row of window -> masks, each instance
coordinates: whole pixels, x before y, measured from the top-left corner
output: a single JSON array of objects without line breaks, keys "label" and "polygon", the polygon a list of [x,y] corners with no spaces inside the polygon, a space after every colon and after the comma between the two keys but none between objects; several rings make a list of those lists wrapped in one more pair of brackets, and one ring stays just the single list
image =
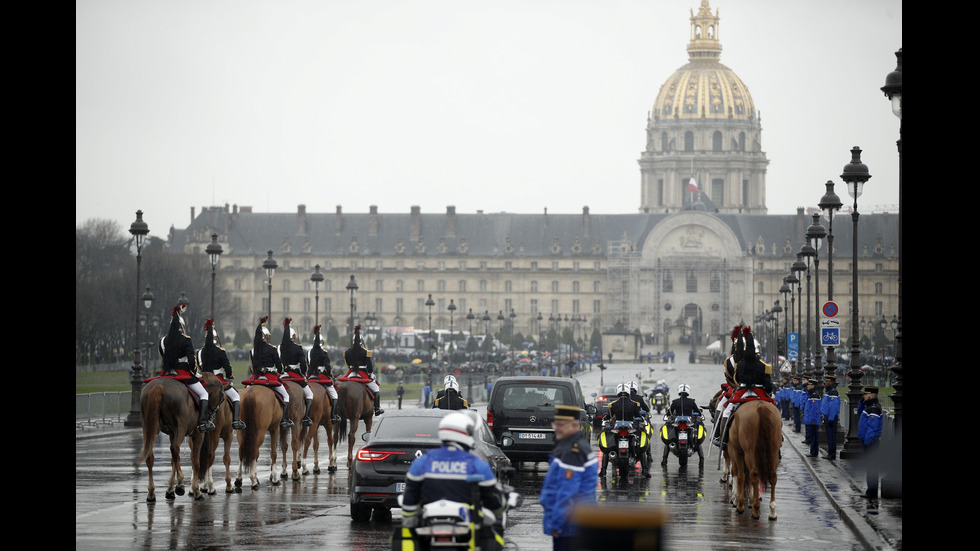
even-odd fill
[{"label": "row of window", "polygon": [[[468,280],[458,280],[455,292],[463,293],[470,292]],[[280,291],[289,292],[292,286],[290,278],[283,278],[279,280]],[[444,293],[449,291],[447,280],[438,280],[434,292]],[[325,278],[321,284],[321,291],[330,292],[334,291],[331,279]],[[374,283],[374,292],[385,292],[385,279],[376,279]],[[426,280],[420,279],[415,281],[415,292],[426,292]],[[478,289],[474,290],[483,293],[489,292],[489,282],[481,279],[478,283]],[[399,279],[394,282],[395,286],[394,292],[403,292],[407,290],[404,280]],[[240,291],[244,289],[246,280],[241,278],[235,278],[234,283],[235,290]],[[592,293],[602,293],[602,282],[597,280],[592,282]],[[550,284],[550,292],[555,293],[560,292],[560,282],[554,279]],[[513,280],[505,280],[503,292],[514,292]],[[529,282],[529,292],[539,292],[539,283],[536,279]],[[580,281],[572,281],[571,292],[578,293],[582,291]],[[303,280],[303,291],[313,291],[313,285],[310,280]],[[337,291],[346,292],[347,281],[340,281],[343,285],[339,287]]]},{"label": "row of window", "polygon": [[[468,322],[468,314],[473,313],[473,322],[481,322],[487,316],[496,321],[502,316],[508,319],[515,308],[512,299],[505,299],[503,309],[494,314],[490,310],[486,299],[478,299],[476,308],[468,307],[466,298],[461,298],[457,301],[454,297],[451,302],[456,308],[451,316],[459,323]],[[550,300],[550,312],[547,316],[539,310],[539,302],[533,298],[529,303],[531,318],[541,315],[543,322],[556,315],[563,321],[557,300]],[[449,302],[444,298],[437,298],[431,310],[441,320],[448,319],[447,309]],[[321,308],[316,310],[328,317],[335,307],[331,298],[321,298]],[[415,315],[429,314],[430,310],[425,299],[416,299]],[[581,307],[581,302],[577,299],[571,301],[571,311],[564,314],[566,316],[577,316],[585,313]],[[382,313],[389,312],[385,307],[384,298],[374,298],[373,310],[367,312]],[[303,297],[301,312],[314,313],[314,298]],[[282,312],[294,312],[291,297],[280,297]],[[406,312],[404,299],[396,298],[394,312],[397,318]],[[601,300],[593,300],[591,314],[595,317],[601,314]],[[269,304],[267,297],[263,297],[261,308],[263,312],[268,310]],[[235,307],[240,309],[241,301],[236,297],[234,301]],[[345,302],[339,305],[341,310],[348,307],[349,303]],[[356,306],[356,310],[364,313],[363,306]],[[394,320],[385,320],[386,323],[398,323]],[[522,312],[525,317],[529,312]]]},{"label": "row of window", "polygon": [[[555,271],[565,270],[580,271],[584,269],[581,261],[576,260],[571,262],[571,268],[558,261],[551,261],[549,269],[544,267],[537,261],[530,261],[527,267],[515,266],[513,261],[507,260],[500,266],[492,266],[497,270],[511,271],[524,269],[534,271],[548,269]],[[376,260],[373,269],[378,271],[391,270],[406,270],[406,261],[399,259],[388,263],[383,260]],[[349,260],[349,269],[356,271],[362,271],[369,269],[368,262],[361,260]],[[428,270],[426,259],[416,259],[411,262],[417,270]],[[470,262],[464,258],[456,261],[455,269],[462,270],[474,269],[469,267]],[[436,271],[451,269],[449,265],[453,261],[441,260],[436,260]],[[332,260],[326,260],[320,266],[321,270],[328,272],[334,268]],[[601,261],[593,261],[591,271],[605,271]],[[487,270],[491,268],[489,261],[479,260],[479,270]],[[234,259],[233,267],[240,270],[243,266],[243,259]],[[312,270],[313,267],[310,260],[304,258],[302,268]],[[281,269],[286,270],[291,269],[289,258],[282,261]],[[343,269],[340,265],[336,269]]]}]

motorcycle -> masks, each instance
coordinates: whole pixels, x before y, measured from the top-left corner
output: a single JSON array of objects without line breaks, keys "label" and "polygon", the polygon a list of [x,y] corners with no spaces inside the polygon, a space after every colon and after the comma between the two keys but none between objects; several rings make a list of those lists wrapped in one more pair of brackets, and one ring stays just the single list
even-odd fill
[{"label": "motorcycle", "polygon": [[598,439],[598,444],[603,453],[609,458],[608,463],[612,465],[620,480],[628,480],[628,476],[635,471],[635,467],[638,460],[643,465],[649,447],[649,434],[646,428],[647,424],[642,417],[638,417],[631,421],[609,419],[604,423],[603,430]]},{"label": "motorcycle", "polygon": [[662,410],[667,407],[666,401],[666,397],[664,393],[660,391],[655,391],[652,396],[652,407],[656,410],[658,414],[662,413]]},{"label": "motorcycle", "polygon": [[[392,550],[412,549],[427,551],[435,549],[451,551],[486,551],[503,549],[506,543],[503,537],[508,510],[521,506],[524,498],[507,485],[500,485],[505,497],[505,504],[500,519],[491,511],[484,508],[478,510],[469,504],[443,499],[423,505],[417,517],[403,517],[402,526],[396,528],[392,538]],[[399,496],[398,503],[402,506],[403,496]]]},{"label": "motorcycle", "polygon": [[706,431],[700,415],[695,412],[692,416],[676,416],[672,417],[668,414],[664,414],[664,424],[661,428],[660,436],[663,442],[677,458],[681,467],[686,467],[688,458],[696,453],[706,436]]}]

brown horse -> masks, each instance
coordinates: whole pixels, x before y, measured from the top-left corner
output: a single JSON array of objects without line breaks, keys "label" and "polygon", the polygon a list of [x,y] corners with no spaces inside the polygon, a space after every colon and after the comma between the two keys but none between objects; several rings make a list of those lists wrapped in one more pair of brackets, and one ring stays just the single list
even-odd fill
[{"label": "brown horse", "polygon": [[359,420],[364,422],[366,432],[370,432],[373,423],[374,409],[374,402],[370,392],[364,384],[352,381],[347,381],[338,383],[338,398],[336,402],[337,412],[341,419],[340,423],[336,426],[334,439],[338,443],[345,435],[348,440],[348,446],[347,465],[349,469],[352,465],[354,457],[353,452],[358,423]]},{"label": "brown horse", "polygon": [[[180,447],[186,437],[190,437],[190,455],[192,467],[192,479],[191,498],[202,499],[203,495],[199,488],[199,477],[201,473],[201,450],[205,435],[197,429],[199,417],[195,399],[184,383],[169,378],[161,377],[152,380],[142,388],[140,400],[140,410],[143,432],[143,445],[137,464],[145,462],[148,470],[148,502],[155,502],[155,486],[153,478],[154,444],[160,431],[170,436],[171,475],[165,496],[169,501],[184,493],[184,477],[180,464]],[[213,374],[205,373],[201,380],[208,393],[209,409],[212,416],[223,406],[224,397],[219,380]]]},{"label": "brown horse", "polygon": [[297,383],[283,379],[290,401],[287,413],[293,424],[293,428],[282,430],[280,434],[280,444],[282,456],[281,473],[281,479],[289,480],[289,468],[287,464],[287,455],[291,444],[292,450],[292,479],[297,482],[301,477],[299,471],[299,462],[304,434],[314,427],[305,427],[301,424],[305,414],[305,397],[302,387]]},{"label": "brown horse", "polygon": [[[222,458],[225,468],[226,493],[242,492],[240,487],[236,488],[232,485],[230,467],[232,442],[235,436],[232,426],[233,415],[231,402],[226,398],[223,404],[216,413],[213,421],[216,429],[205,434],[205,438],[201,450],[201,455],[203,478],[200,482],[205,492],[209,495],[214,495],[218,492],[214,489],[214,483],[212,475],[212,470],[220,440],[224,444],[224,452]],[[223,390],[229,387],[231,383],[226,383]]]},{"label": "brown horse", "polygon": [[336,442],[333,431],[332,410],[326,387],[319,382],[310,382],[309,386],[314,393],[314,400],[311,409],[310,415],[314,423],[312,430],[304,431],[304,442],[302,465],[304,475],[310,474],[306,462],[310,444],[313,443],[313,459],[314,465],[313,472],[318,475],[320,472],[318,452],[319,448],[319,427],[324,427],[328,438],[329,460],[328,471],[333,472],[337,470],[336,459]]},{"label": "brown horse", "polygon": [[769,520],[776,520],[775,497],[775,490],[782,437],[780,414],[778,408],[769,402],[761,400],[754,400],[742,404],[732,415],[728,447],[732,465],[732,475],[737,478],[733,503],[739,513],[745,512],[746,492],[750,487],[752,500],[751,513],[754,519],[760,518],[761,499],[760,494],[760,486],[770,488]]},{"label": "brown horse", "polygon": [[241,393],[240,419],[246,424],[246,428],[237,430],[240,461],[235,486],[241,488],[243,469],[248,469],[252,489],[257,490],[259,486],[256,465],[260,449],[267,432],[270,436],[270,444],[271,467],[270,483],[277,486],[280,482],[277,466],[277,442],[280,436],[280,424],[282,417],[282,408],[275,390],[264,385],[253,384],[247,386]]}]

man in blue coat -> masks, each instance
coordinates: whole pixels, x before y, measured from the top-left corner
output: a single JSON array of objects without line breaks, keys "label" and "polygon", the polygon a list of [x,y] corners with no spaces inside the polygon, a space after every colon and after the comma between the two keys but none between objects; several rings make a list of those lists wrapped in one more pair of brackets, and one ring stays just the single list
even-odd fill
[{"label": "man in blue coat", "polygon": [[807,381],[807,396],[804,404],[802,417],[805,427],[806,443],[809,444],[809,457],[818,457],[819,428],[822,422],[820,410],[821,399],[816,389],[817,380],[812,378]]},{"label": "man in blue coat", "polygon": [[554,551],[562,551],[572,549],[572,540],[576,533],[576,527],[568,521],[573,505],[581,503],[595,503],[598,478],[598,461],[597,454],[591,450],[588,438],[580,430],[580,418],[581,410],[577,406],[558,404],[555,409],[553,425],[556,443],[549,460],[549,468],[543,483],[539,501],[544,509],[543,522],[544,533],[552,538]]},{"label": "man in blue coat", "polygon": [[793,412],[794,432],[798,433],[801,432],[801,420],[802,406],[806,396],[806,392],[803,387],[800,375],[793,375],[792,380],[792,385],[793,389],[791,399],[791,405]]},{"label": "man in blue coat", "polygon": [[879,387],[871,386],[865,386],[862,401],[858,404],[859,419],[857,437],[861,442],[866,455],[867,469],[866,479],[868,487],[863,496],[869,499],[878,499],[878,489],[879,485],[878,472],[874,457],[870,457],[873,451],[877,449],[880,441],[883,424],[883,412],[877,397]]},{"label": "man in blue coat", "polygon": [[824,395],[821,401],[821,414],[827,434],[827,444],[828,452],[824,459],[836,460],[836,440],[838,424],[838,420],[841,404],[838,390],[837,389],[837,379],[836,375],[829,375],[825,377],[825,386]]}]

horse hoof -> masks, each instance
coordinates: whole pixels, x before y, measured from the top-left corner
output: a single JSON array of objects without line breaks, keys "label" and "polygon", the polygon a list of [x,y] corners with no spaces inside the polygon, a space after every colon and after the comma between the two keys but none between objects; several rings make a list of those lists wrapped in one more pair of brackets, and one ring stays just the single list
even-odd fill
[{"label": "horse hoof", "polygon": [[238,492],[240,493],[240,488],[226,488],[226,494],[230,494]]},{"label": "horse hoof", "polygon": [[177,495],[173,492],[168,492],[165,494],[165,498],[168,500],[174,500],[176,496]]},{"label": "horse hoof", "polygon": [[337,467],[335,466],[330,466],[332,467],[328,467],[328,472],[335,472],[337,471]]},{"label": "horse hoof", "polygon": [[320,470],[317,466],[313,471],[314,474],[320,474],[321,471]]},{"label": "horse hoof", "polygon": [[234,485],[235,483],[236,488],[239,488],[239,491],[242,486],[242,479],[236,479]]},{"label": "horse hoof", "polygon": [[176,495],[182,496],[183,494],[184,496],[185,491],[183,486],[178,486],[175,490]]},{"label": "horse hoof", "polygon": [[256,491],[258,490],[260,485],[257,483],[250,488],[254,491]]},{"label": "horse hoof", "polygon": [[196,496],[192,496],[195,501],[200,501],[204,499],[204,495],[205,494],[201,493]]},{"label": "horse hoof", "polygon": [[156,500],[155,495],[153,494],[148,494],[146,500],[149,503],[154,503]]},{"label": "horse hoof", "polygon": [[234,488],[234,492],[240,494],[242,493],[242,489],[239,485],[238,487]]}]

